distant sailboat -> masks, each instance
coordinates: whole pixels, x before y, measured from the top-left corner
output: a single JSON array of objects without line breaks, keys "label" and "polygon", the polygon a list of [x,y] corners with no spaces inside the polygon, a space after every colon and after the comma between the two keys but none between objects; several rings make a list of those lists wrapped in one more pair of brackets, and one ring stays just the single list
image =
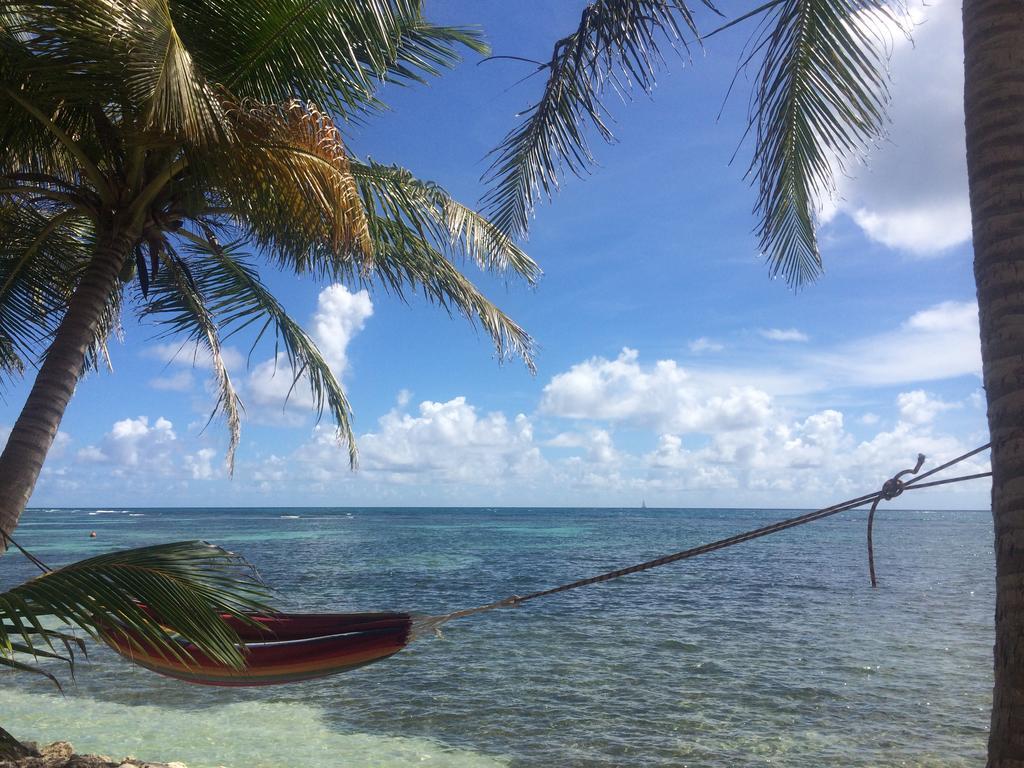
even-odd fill
[{"label": "distant sailboat", "polygon": [[641,509],[647,509],[647,507],[645,499],[642,499]]}]

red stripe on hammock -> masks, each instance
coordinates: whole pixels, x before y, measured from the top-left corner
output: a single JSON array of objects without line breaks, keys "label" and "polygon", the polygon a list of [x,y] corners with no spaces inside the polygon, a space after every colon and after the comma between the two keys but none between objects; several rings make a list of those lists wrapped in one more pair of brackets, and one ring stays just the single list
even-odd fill
[{"label": "red stripe on hammock", "polygon": [[155,672],[196,684],[240,686],[270,685],[312,679],[346,671],[386,658],[398,652],[408,643],[412,620],[408,614],[390,613],[365,613],[361,614],[325,614],[253,616],[260,626],[254,627],[237,619],[225,617],[229,624],[238,631],[245,644],[246,668],[237,670],[211,659],[189,643],[181,642],[182,649],[192,657],[192,661],[182,661],[164,654],[152,644],[123,630],[108,633],[105,640],[113,649],[130,660]]}]

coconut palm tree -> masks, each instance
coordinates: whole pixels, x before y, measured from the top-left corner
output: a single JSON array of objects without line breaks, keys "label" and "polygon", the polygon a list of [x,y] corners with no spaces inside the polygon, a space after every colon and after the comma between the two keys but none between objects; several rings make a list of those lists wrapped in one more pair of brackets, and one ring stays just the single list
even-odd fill
[{"label": "coconut palm tree", "polygon": [[[230,433],[229,468],[239,439],[242,407],[221,353],[225,336],[248,330],[255,342],[275,335],[294,386],[309,386],[316,410],[330,414],[355,463],[349,406],[342,387],[308,334],[293,320],[261,280],[260,266],[407,295],[420,292],[430,301],[469,317],[493,338],[499,357],[518,355],[532,366],[530,336],[479,292],[458,266],[459,260],[535,282],[540,270],[506,233],[432,184],[399,167],[358,159],[342,132],[383,107],[376,94],[382,83],[416,83],[459,61],[458,50],[485,51],[475,32],[428,23],[417,0],[334,0],[330,3],[235,0],[0,0],[0,375],[1,380],[38,368],[31,390],[0,457],[0,554],[6,549],[81,375],[105,361],[107,340],[127,308],[209,357],[218,393],[211,417],[222,416]],[[0,667],[52,675],[25,658],[71,660],[79,639],[42,618],[81,628],[97,639],[119,627],[177,653],[167,626],[214,658],[236,666],[243,663],[236,636],[218,616],[263,610],[262,591],[235,556],[199,541],[112,553],[49,572],[0,595]]]},{"label": "coconut palm tree", "polygon": [[81,374],[104,360],[106,340],[128,304],[176,338],[192,339],[210,357],[219,392],[213,414],[224,417],[230,434],[229,467],[238,441],[241,406],[222,355],[223,337],[247,328],[258,341],[272,331],[286,354],[294,386],[309,386],[318,412],[328,411],[356,461],[346,394],[313,342],[261,282],[258,266],[265,263],[299,275],[381,287],[402,296],[415,292],[476,322],[493,338],[499,356],[518,355],[530,363],[529,335],[479,292],[454,262],[466,258],[486,270],[514,273],[532,282],[540,271],[505,232],[431,183],[418,180],[402,168],[357,159],[342,131],[383,106],[376,95],[380,84],[418,82],[457,62],[459,49],[486,50],[474,31],[431,24],[422,17],[420,0],[340,0],[329,3],[235,0],[1,0],[0,5],[0,323],[0,370],[10,376],[40,362],[33,386],[0,458],[0,532],[13,532]]},{"label": "coconut palm tree", "polygon": [[[1024,765],[1024,524],[1024,288],[1024,4],[1019,0],[963,0],[967,155],[984,380],[992,445],[996,575],[995,683],[988,756],[990,768]],[[757,189],[757,234],[770,271],[797,287],[818,277],[823,266],[816,236],[816,206],[833,188],[833,180],[851,158],[864,154],[883,135],[888,99],[885,44],[904,11],[901,0],[767,0],[704,36],[752,22],[741,67],[757,67],[750,99],[749,135],[754,139],[749,175]],[[611,140],[603,96],[651,89],[662,61],[658,45],[685,45],[684,34],[700,39],[692,10],[681,0],[597,0],[584,9],[578,28],[555,44],[550,60],[537,67],[548,76],[540,96],[494,151],[483,208],[502,229],[517,237],[526,231],[533,206],[553,191],[562,172],[584,174],[593,164],[587,134]]]}]

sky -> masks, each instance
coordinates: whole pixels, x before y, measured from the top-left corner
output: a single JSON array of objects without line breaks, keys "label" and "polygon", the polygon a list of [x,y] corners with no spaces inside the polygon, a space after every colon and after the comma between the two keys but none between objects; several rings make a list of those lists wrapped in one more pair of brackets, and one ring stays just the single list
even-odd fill
[{"label": "sky", "polygon": [[[912,9],[913,40],[896,31],[891,38],[892,110],[887,137],[864,161],[849,164],[820,212],[824,277],[797,293],[770,277],[754,238],[753,191],[744,176],[751,146],[742,142],[753,72],[741,72],[726,99],[749,28],[737,27],[667,61],[654,92],[611,106],[615,144],[592,143],[600,165],[587,179],[566,178],[554,200],[538,207],[525,248],[545,272],[537,288],[464,269],[487,294],[530,332],[537,342],[536,375],[516,360],[499,363],[485,334],[426,302],[264,271],[265,280],[318,343],[352,401],[361,462],[354,473],[327,420],[318,421],[302,393],[285,402],[290,382],[269,345],[238,335],[229,341],[228,362],[246,408],[234,475],[226,471],[227,430],[216,420],[206,425],[213,402],[209,363],[126,312],[121,335],[109,345],[113,370],[90,374],[78,385],[31,501],[32,506],[507,506],[816,507],[869,492],[924,452],[931,466],[987,441],[971,258],[962,107],[962,42],[956,0],[933,0]],[[406,167],[470,204],[481,199],[485,158],[543,86],[527,63],[470,56],[460,67],[422,88],[387,87],[381,94],[392,110],[345,132],[355,154]],[[435,22],[481,26],[495,54],[548,59],[554,41],[575,29],[583,3],[427,0],[427,14]],[[905,496],[893,504],[921,508],[987,508],[990,484],[976,481]],[[31,381],[11,385],[0,402],[0,442],[16,418]],[[967,472],[988,469],[983,456],[964,465]],[[705,13],[698,20],[709,30],[717,20]]]}]

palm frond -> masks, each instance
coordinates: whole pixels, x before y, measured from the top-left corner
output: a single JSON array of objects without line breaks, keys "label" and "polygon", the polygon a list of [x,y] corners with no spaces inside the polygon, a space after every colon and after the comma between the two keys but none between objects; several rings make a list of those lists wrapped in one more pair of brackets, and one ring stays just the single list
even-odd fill
[{"label": "palm frond", "polygon": [[[443,70],[455,67],[461,60],[457,45],[483,55],[489,54],[489,47],[482,41],[478,32],[468,28],[436,25],[419,16],[397,18],[399,40],[391,62],[382,76],[388,82],[400,84],[412,82],[426,84],[428,76],[439,76]],[[372,66],[372,62],[367,61],[367,66]]]},{"label": "palm frond", "polygon": [[74,287],[75,278],[88,261],[90,253],[86,230],[81,227],[73,210],[47,214],[33,206],[8,199],[0,201],[0,230],[5,234],[0,243],[0,365],[9,373],[23,368],[26,362],[34,362],[51,338],[66,308]]},{"label": "palm frond", "polygon": [[143,316],[155,316],[165,328],[168,337],[184,337],[205,349],[210,359],[217,390],[217,398],[210,415],[210,421],[220,414],[225,419],[229,435],[229,444],[226,459],[229,474],[234,472],[234,456],[241,436],[241,404],[223,356],[220,329],[208,305],[208,298],[197,281],[193,270],[175,250],[166,245],[157,255],[160,267],[150,278],[150,301],[143,306]]},{"label": "palm frond", "polygon": [[451,256],[469,258],[482,269],[500,273],[512,271],[526,279],[532,286],[542,275],[539,266],[504,232],[479,213],[455,200],[435,182],[418,180],[408,170],[394,165],[389,166],[369,161],[365,162],[351,161],[350,167],[367,209],[375,211],[377,216],[404,223],[431,239]]},{"label": "palm frond", "polygon": [[819,276],[822,266],[816,234],[816,205],[834,190],[834,177],[851,157],[863,155],[883,133],[888,97],[885,45],[888,23],[898,24],[892,0],[786,0],[774,9],[772,22],[753,44],[755,50],[765,50],[750,108],[750,124],[756,138],[750,172],[757,187],[758,238],[772,275],[781,275],[795,288]]},{"label": "palm frond", "polygon": [[404,300],[408,293],[420,291],[428,299],[450,312],[457,311],[474,323],[478,323],[492,339],[499,361],[514,356],[520,357],[533,373],[535,369],[533,360],[534,344],[528,333],[490,301],[418,231],[400,221],[371,215],[370,229],[375,245],[374,269],[368,274],[352,273],[348,278],[382,286]]},{"label": "palm frond", "polygon": [[[483,210],[494,224],[515,238],[525,238],[534,207],[541,196],[552,196],[564,171],[581,176],[595,164],[586,135],[591,128],[607,143],[614,139],[607,124],[608,114],[602,100],[609,89],[626,98],[634,87],[650,93],[656,72],[664,62],[659,48],[664,42],[685,47],[683,30],[698,34],[692,12],[683,0],[598,0],[585,7],[577,30],[555,44],[550,60],[540,68],[547,71],[547,80],[541,98],[522,112],[523,119],[490,154],[494,158],[483,178],[491,187],[482,200]],[[715,8],[709,0],[703,0],[705,6]]]},{"label": "palm frond", "polygon": [[174,639],[175,634],[193,643],[205,656],[240,669],[246,662],[236,634],[221,618],[222,613],[245,620],[248,612],[269,611],[265,603],[267,592],[247,563],[241,557],[205,542],[189,541],[124,550],[101,555],[53,570],[0,594],[0,661],[4,666],[51,675],[14,659],[14,652],[27,653],[42,658],[57,656],[52,643],[55,633],[42,627],[44,617],[78,627],[98,641],[109,635],[155,646],[165,656],[188,663],[194,661],[186,649]]},{"label": "palm frond", "polygon": [[431,25],[423,19],[421,0],[224,0],[216,3],[176,2],[172,5],[182,35],[203,71],[237,97],[271,103],[293,98],[311,99],[338,114],[354,117],[379,105],[373,96],[378,83],[384,80],[420,79],[458,61],[457,46],[482,49],[475,31]]},{"label": "palm frond", "polygon": [[239,141],[225,147],[213,147],[190,156],[189,173],[198,174],[196,184],[212,187],[213,195],[260,247],[275,254],[295,272],[324,271],[317,257],[322,253],[333,254],[335,258],[368,258],[373,251],[365,214],[349,166],[349,160],[343,142],[330,116],[311,105],[293,101],[280,105],[247,104],[230,109],[229,116]]},{"label": "palm frond", "polygon": [[[59,680],[55,675],[37,666],[23,662],[11,657],[4,656],[2,650],[0,650],[0,667],[5,667],[16,672],[25,672],[40,675],[50,680],[59,690],[63,690]],[[37,657],[46,655],[46,652],[38,653],[31,653],[29,654]]]},{"label": "palm frond", "polygon": [[[355,465],[357,457],[356,445],[351,423],[351,409],[342,386],[314,342],[262,283],[254,266],[249,262],[240,243],[219,244],[213,231],[206,227],[203,237],[192,237],[188,249],[190,270],[211,319],[226,337],[248,329],[255,329],[253,347],[271,330],[275,340],[275,350],[281,344],[289,364],[292,389],[304,382],[311,394],[314,408],[319,414],[327,411],[337,427],[339,439],[347,445],[351,464]],[[188,331],[190,318],[178,312],[157,319],[173,335]],[[157,300],[144,309],[144,315],[158,315],[166,312],[166,304]]]},{"label": "palm frond", "polygon": [[141,33],[132,36],[131,44],[125,46],[126,84],[135,102],[144,112],[144,126],[194,142],[201,142],[227,138],[229,130],[220,98],[206,81],[181,38],[175,25],[168,0],[137,0],[130,6],[147,22],[130,25],[122,21],[120,29],[133,29]]}]

